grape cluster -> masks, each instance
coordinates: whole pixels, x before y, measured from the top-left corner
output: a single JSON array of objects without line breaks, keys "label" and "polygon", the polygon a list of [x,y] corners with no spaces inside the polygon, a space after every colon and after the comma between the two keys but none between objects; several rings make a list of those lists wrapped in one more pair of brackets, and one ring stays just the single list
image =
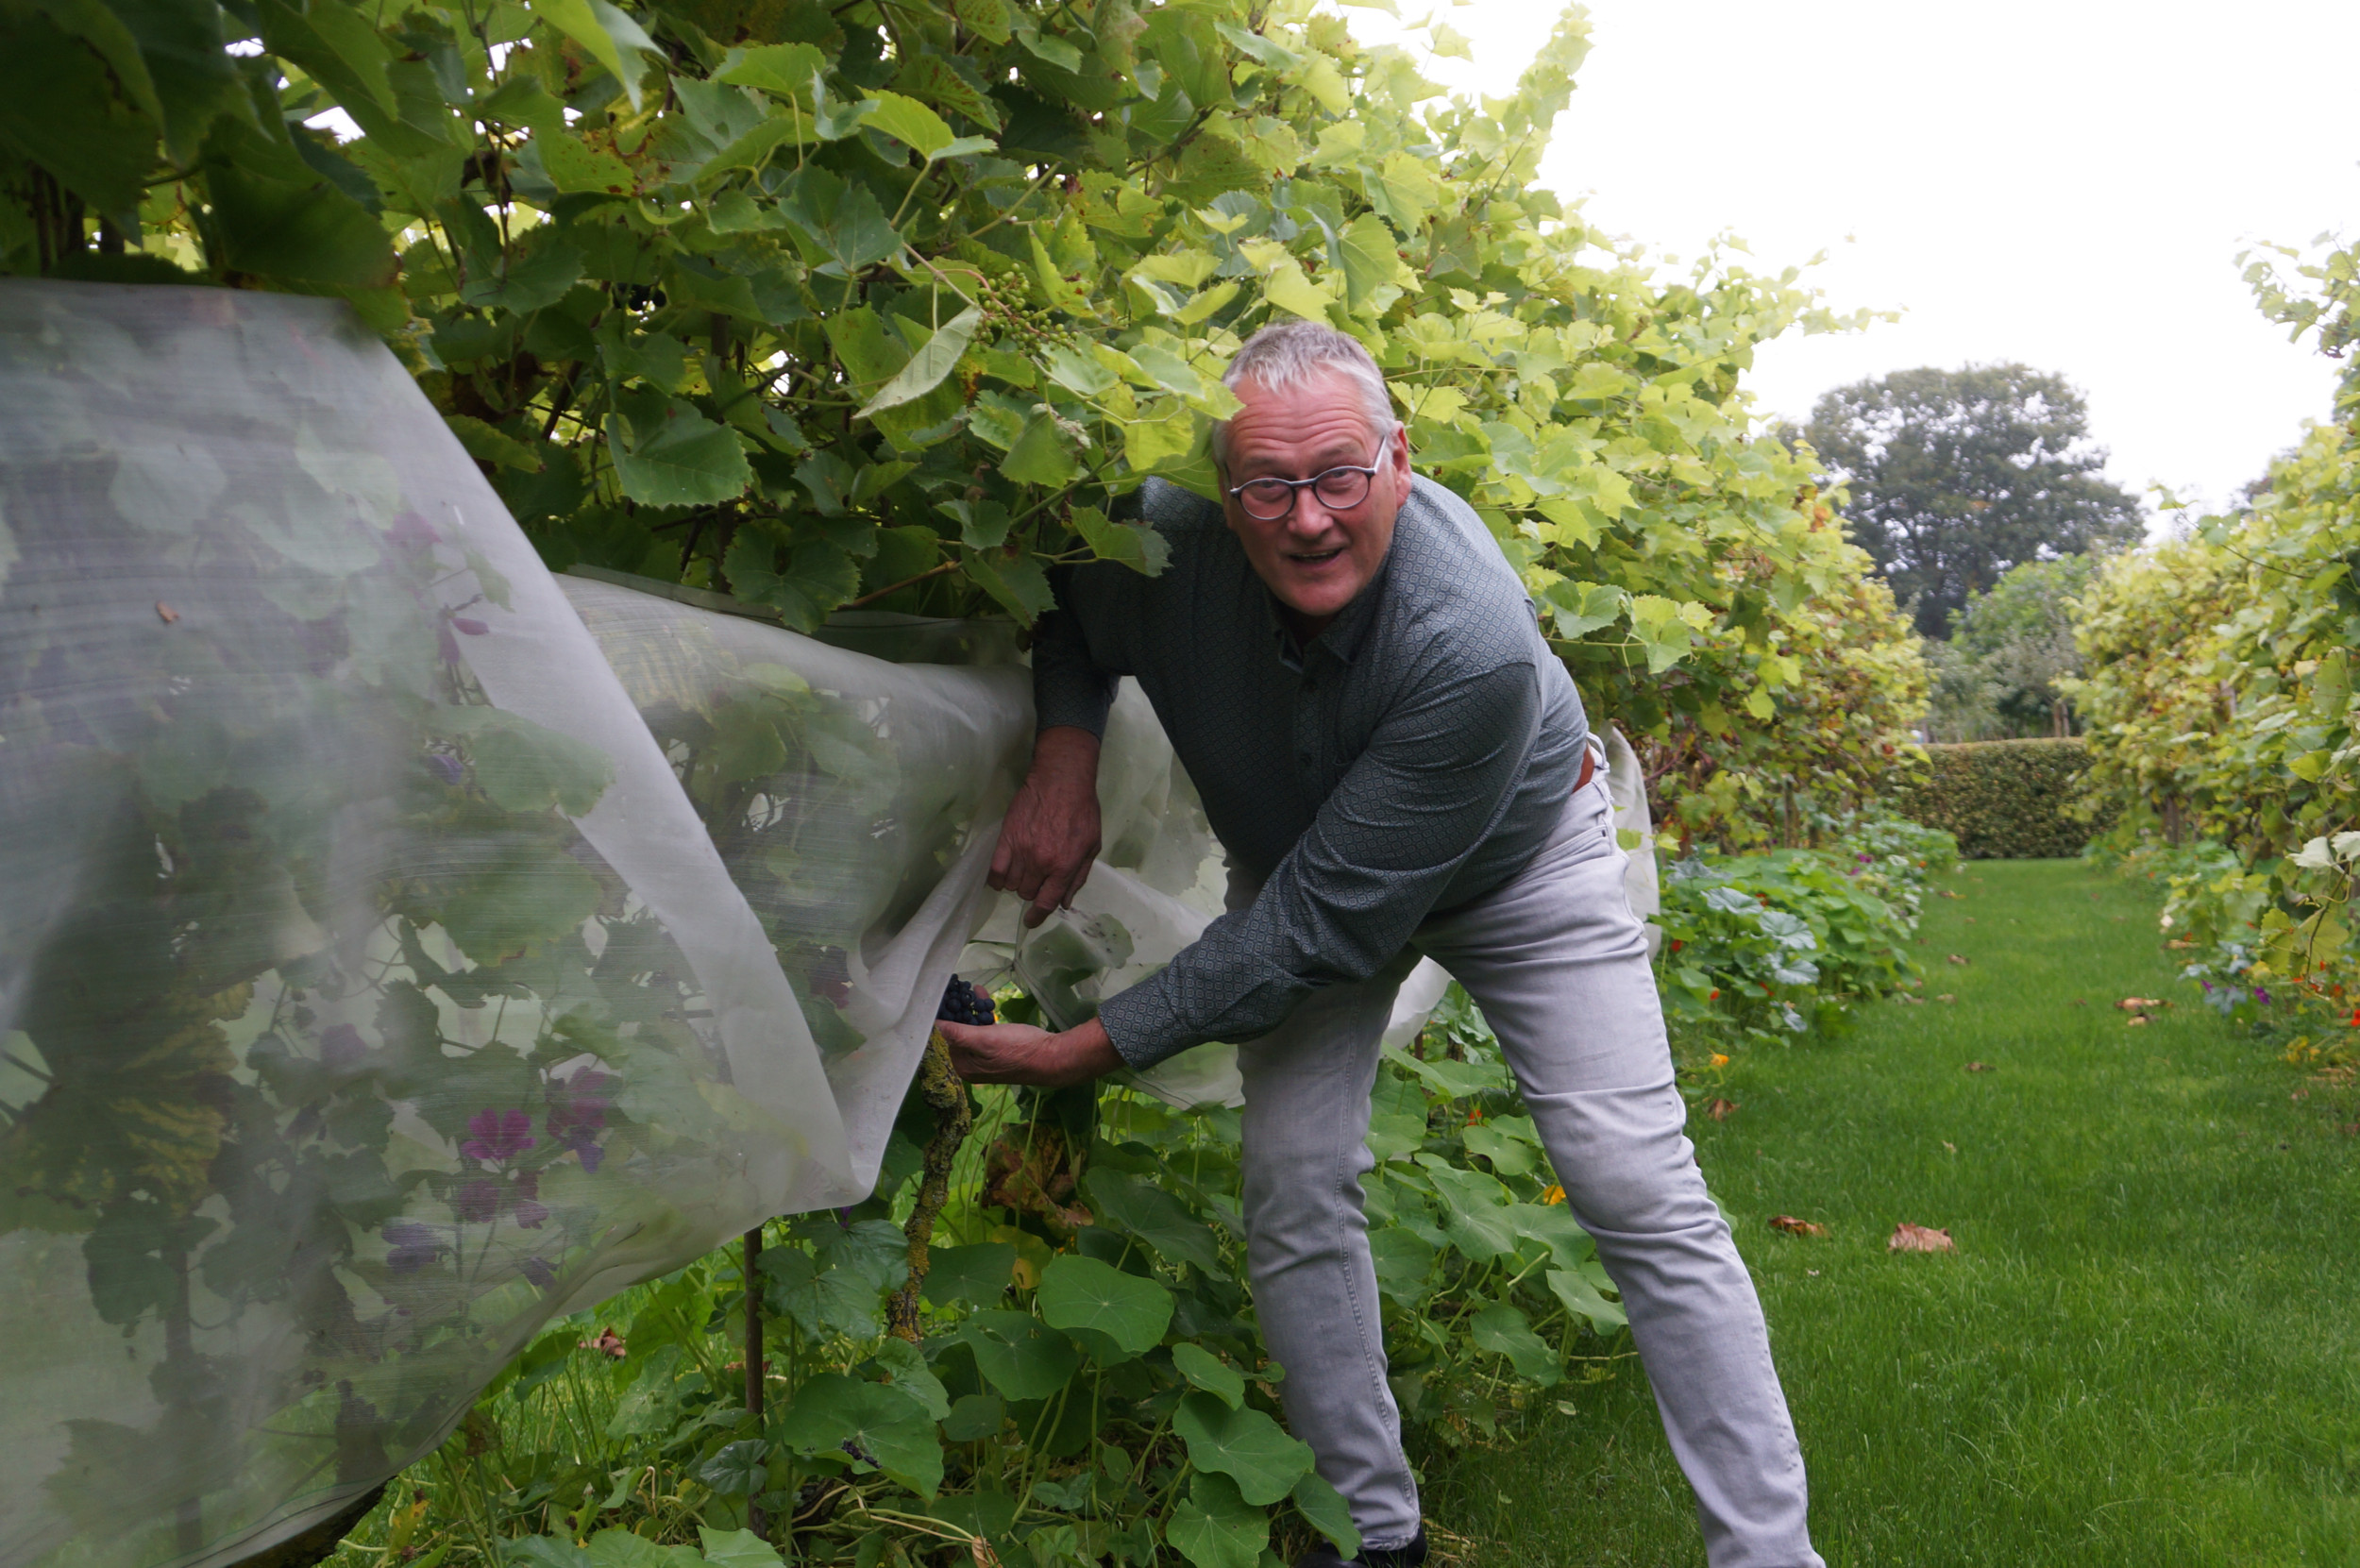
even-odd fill
[{"label": "grape cluster", "polygon": [[1079,347],[1079,336],[1070,326],[1056,321],[1054,311],[1031,307],[1028,283],[1020,276],[1013,273],[998,278],[985,276],[978,288],[986,318],[1036,354],[1051,346]]},{"label": "grape cluster", "polygon": [[970,1025],[988,1025],[997,1022],[994,1004],[988,993],[955,976],[949,981],[936,1015],[937,1020]]}]

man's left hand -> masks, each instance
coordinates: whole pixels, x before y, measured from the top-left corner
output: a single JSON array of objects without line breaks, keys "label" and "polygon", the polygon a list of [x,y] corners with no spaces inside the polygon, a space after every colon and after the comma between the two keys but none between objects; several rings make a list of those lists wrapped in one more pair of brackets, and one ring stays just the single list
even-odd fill
[{"label": "man's left hand", "polygon": [[967,1082],[1013,1084],[1042,1087],[1061,1087],[1090,1081],[1125,1065],[1101,1024],[1095,1019],[1074,1030],[1055,1034],[1030,1025],[1010,1023],[975,1026],[939,1020],[936,1025],[950,1044],[952,1068]]}]

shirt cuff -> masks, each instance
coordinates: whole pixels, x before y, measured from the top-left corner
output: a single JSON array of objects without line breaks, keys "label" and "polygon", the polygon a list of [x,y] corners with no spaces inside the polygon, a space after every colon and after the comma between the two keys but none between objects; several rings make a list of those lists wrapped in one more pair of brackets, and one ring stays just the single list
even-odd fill
[{"label": "shirt cuff", "polygon": [[1067,726],[1080,728],[1103,738],[1113,699],[1110,681],[1093,671],[1037,666],[1034,679],[1037,730]]},{"label": "shirt cuff", "polygon": [[1190,1039],[1158,984],[1160,971],[1102,1003],[1098,1018],[1119,1055],[1136,1071],[1148,1069],[1201,1041]]}]

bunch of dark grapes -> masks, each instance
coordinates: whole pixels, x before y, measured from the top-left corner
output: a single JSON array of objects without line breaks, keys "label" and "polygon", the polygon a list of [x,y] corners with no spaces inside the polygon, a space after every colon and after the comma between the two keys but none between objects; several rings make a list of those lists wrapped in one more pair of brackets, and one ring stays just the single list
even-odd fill
[{"label": "bunch of dark grapes", "polygon": [[988,1025],[996,1022],[996,1010],[990,995],[962,979],[953,976],[949,982],[936,1014],[937,1020],[970,1025]]}]

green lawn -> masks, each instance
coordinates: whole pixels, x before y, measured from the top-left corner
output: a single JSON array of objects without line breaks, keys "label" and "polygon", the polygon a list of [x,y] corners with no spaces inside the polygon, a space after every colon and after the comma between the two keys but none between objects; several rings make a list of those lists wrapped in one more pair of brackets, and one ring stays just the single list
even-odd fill
[{"label": "green lawn", "polygon": [[[1876,1004],[1848,1038],[1740,1056],[1721,1091],[1741,1107],[1725,1121],[1693,1123],[1704,1168],[1758,1280],[1812,1475],[1815,1542],[1831,1565],[2360,1565],[2360,1141],[2337,1130],[2359,1116],[2349,1092],[2314,1085],[2195,1003],[2158,944],[2151,890],[2073,862],[1982,862],[1936,882],[1964,897],[1934,900],[1923,930],[1929,990],[1956,1001]],[[1702,1564],[1691,1503],[1633,1360],[1596,1385],[1565,1391],[1577,1415],[1549,1417],[1497,1452],[1425,1456],[1427,1516],[1469,1543],[1455,1553],[1465,1568]],[[1885,1239],[1902,1220],[1951,1231],[1955,1256],[1891,1256]],[[2124,996],[2172,997],[2175,1008],[2136,1029],[2111,1003]],[[1829,1239],[1788,1238],[1766,1227],[1778,1213],[1825,1223]]]}]

